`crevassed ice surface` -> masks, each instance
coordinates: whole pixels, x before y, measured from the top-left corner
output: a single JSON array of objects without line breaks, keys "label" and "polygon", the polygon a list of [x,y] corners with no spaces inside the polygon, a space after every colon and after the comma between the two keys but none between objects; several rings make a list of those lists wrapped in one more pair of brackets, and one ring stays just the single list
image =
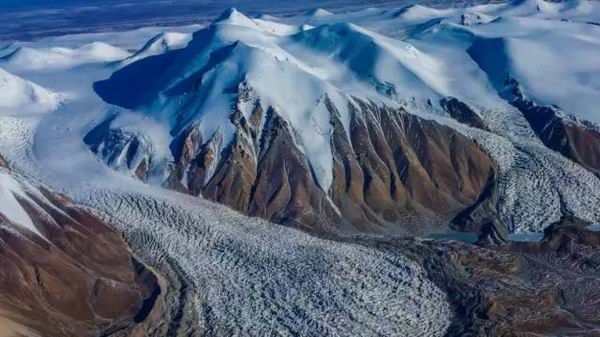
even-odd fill
[{"label": "crevassed ice surface", "polygon": [[176,264],[190,284],[195,308],[199,314],[199,334],[239,336],[300,335],[307,336],[342,335],[381,336],[443,336],[451,318],[451,313],[445,294],[429,281],[420,266],[399,255],[384,253],[358,245],[337,243],[312,237],[302,232],[236,214],[220,206],[194,200],[183,200],[178,196],[151,197],[142,194],[117,192],[110,190],[103,193],[94,193],[89,203],[111,215],[111,219],[119,221],[132,245],[154,257],[157,262],[167,260]]},{"label": "crevassed ice surface", "polygon": [[[539,0],[520,0],[503,4],[447,9],[434,9],[418,5],[386,10],[373,9],[337,14],[316,10],[304,15],[288,17],[263,16],[253,19],[233,10],[216,23],[206,40],[191,42],[185,52],[193,62],[174,68],[167,80],[174,84],[207,63],[209,52],[228,45],[232,46],[230,57],[217,60],[220,67],[210,69],[214,85],[203,89],[193,102],[196,109],[187,117],[204,119],[203,127],[207,135],[219,129],[230,136],[233,129],[228,119],[232,99],[222,92],[244,75],[252,82],[261,99],[277,107],[294,129],[305,135],[299,142],[318,177],[320,185],[326,189],[331,180],[330,127],[327,112],[317,100],[326,92],[340,108],[354,95],[393,105],[406,105],[409,111],[451,126],[476,140],[499,165],[500,214],[513,232],[538,231],[567,212],[589,220],[599,220],[600,182],[594,175],[544,146],[535,135],[522,115],[498,94],[507,75],[517,79],[527,97],[541,104],[557,104],[564,112],[598,123],[599,87],[598,64],[600,11],[598,2],[577,0],[554,4]],[[174,99],[157,111],[136,111],[107,105],[90,89],[93,82],[105,79],[132,59],[183,48],[191,38],[189,34],[200,26],[169,28],[172,34],[161,35],[166,29],[150,28],[130,32],[89,34],[44,39],[31,43],[14,43],[2,49],[0,66],[15,75],[68,97],[35,126],[29,160],[35,160],[49,170],[85,175],[104,169],[88,164],[95,161],[81,142],[84,133],[111,113],[119,111],[122,125],[148,137],[157,153],[167,161],[172,159],[169,147],[173,121],[161,121],[163,111],[168,117]],[[491,133],[468,128],[449,119],[435,107],[436,100],[445,96],[454,96],[473,106],[491,128]],[[396,92],[392,98],[381,93],[381,87]],[[432,99],[434,107],[429,108],[417,102]],[[48,64],[42,68],[39,55],[47,55]],[[348,124],[341,108],[343,124]]]}]

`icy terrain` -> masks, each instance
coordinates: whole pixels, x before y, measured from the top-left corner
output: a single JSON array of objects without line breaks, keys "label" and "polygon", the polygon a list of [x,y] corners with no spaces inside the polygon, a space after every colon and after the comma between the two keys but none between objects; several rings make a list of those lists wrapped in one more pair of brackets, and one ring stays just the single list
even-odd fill
[{"label": "icy terrain", "polygon": [[[44,167],[22,161],[30,155],[27,143],[31,141],[28,125],[12,118],[4,118],[0,124],[0,150],[10,155],[20,169],[47,179],[79,202],[103,212],[108,220],[121,230],[136,252],[152,265],[159,267],[185,289],[174,289],[169,298],[172,314],[185,310],[194,322],[191,327],[196,335],[227,336],[254,336],[299,334],[304,335],[339,335],[388,336],[393,335],[442,336],[451,319],[451,311],[445,295],[427,278],[423,269],[414,262],[396,254],[384,253],[358,245],[341,243],[315,238],[303,232],[240,215],[224,207],[181,194],[146,185],[113,174],[90,156],[69,161],[67,166],[87,169],[86,174],[56,174],[58,161]],[[45,145],[61,147],[61,151],[73,151],[64,138],[58,138]],[[17,182],[11,177],[10,181],[1,192],[23,193]],[[27,219],[20,219],[18,210],[11,208],[7,214],[16,222],[27,226]],[[6,176],[0,171],[0,180]]]},{"label": "icy terrain", "polygon": [[[186,309],[186,317],[194,320],[191,329],[195,335],[228,336],[254,336],[299,334],[304,335],[340,335],[387,336],[391,335],[442,336],[451,319],[451,311],[444,293],[428,280],[423,269],[414,262],[396,254],[385,253],[358,245],[339,243],[316,238],[297,230],[242,216],[221,206],[112,175],[99,164],[96,171],[88,171],[89,175],[59,175],[27,162],[28,167],[18,167],[40,177],[54,177],[54,183],[79,202],[103,212],[108,220],[121,230],[136,252],[152,265],[157,266],[183,288],[174,289],[168,298],[173,315]],[[1,149],[20,165],[27,155],[30,134],[26,124],[6,117],[0,125]],[[36,191],[1,171],[0,211],[18,224],[28,226],[27,214],[21,217],[20,206],[14,206],[14,195],[26,198],[24,191]],[[68,150],[61,140],[49,145]],[[81,164],[69,162],[81,168]]]},{"label": "icy terrain", "polygon": [[196,330],[200,335],[256,336],[298,334],[302,335],[423,336],[442,336],[451,318],[445,295],[431,283],[417,264],[397,255],[381,253],[358,245],[333,243],[327,240],[317,239],[298,231],[236,214],[221,206],[178,195],[163,194],[151,197],[143,194],[119,193],[111,190],[104,193],[94,192],[93,199],[88,202],[111,215],[111,219],[118,221],[132,244],[142,250],[153,265],[174,264],[181,277],[185,277],[198,322]]}]

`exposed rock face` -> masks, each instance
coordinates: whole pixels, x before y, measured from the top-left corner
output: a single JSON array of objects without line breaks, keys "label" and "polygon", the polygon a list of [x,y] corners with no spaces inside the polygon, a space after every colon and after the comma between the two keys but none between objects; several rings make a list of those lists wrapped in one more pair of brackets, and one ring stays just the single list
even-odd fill
[{"label": "exposed rock face", "polygon": [[600,129],[589,122],[575,120],[562,114],[557,107],[549,106],[541,106],[528,99],[520,92],[518,84],[514,80],[510,83],[514,87],[513,92],[515,98],[512,103],[515,106],[521,111],[530,124],[532,128],[546,146],[558,152],[582,166],[596,175],[600,177]]},{"label": "exposed rock face", "polygon": [[[85,209],[75,206],[66,198],[43,189],[38,189],[27,183],[22,185],[25,197],[14,195],[39,233],[34,232],[12,220],[10,215],[0,213],[0,306],[0,336],[54,336],[58,337],[107,336],[117,332],[140,330],[135,326],[143,323],[154,309],[161,292],[156,276],[134,258],[122,238],[98,218]],[[0,186],[3,195],[12,192],[5,186]],[[0,174],[8,175],[7,168],[1,168]]]},{"label": "exposed rock face", "polygon": [[498,179],[493,175],[489,177],[487,185],[477,201],[471,206],[462,211],[452,220],[451,227],[459,231],[466,232],[477,233],[479,237],[478,244],[492,246],[507,243],[508,228],[502,221],[498,209]]},{"label": "exposed rock face", "polygon": [[0,168],[5,168],[3,169],[8,170],[9,168],[8,163],[0,153]]},{"label": "exposed rock face", "polygon": [[327,100],[327,106],[332,115],[333,132],[331,136],[333,159],[333,184],[327,192],[322,189],[307,160],[295,142],[293,129],[270,107],[265,112],[259,104],[248,121],[239,113],[233,113],[232,120],[237,128],[234,140],[220,155],[211,140],[202,145],[198,129],[192,129],[183,138],[177,168],[171,181],[181,182],[180,186],[171,186],[227,205],[246,214],[263,217],[279,223],[292,224],[319,230],[345,230],[397,232],[420,232],[427,230],[427,226],[449,220],[478,199],[494,171],[492,161],[474,143],[451,129],[402,111],[380,106],[356,99],[357,104],[351,107],[350,136],[345,132],[335,107]]},{"label": "exposed rock face", "polygon": [[142,135],[120,129],[110,129],[109,126],[112,119],[109,119],[97,127],[84,138],[84,142],[89,145],[91,150],[98,156],[104,160],[108,165],[114,169],[122,171],[132,171],[140,179],[144,181],[147,177],[153,151],[151,143]]},{"label": "exposed rock face", "polygon": [[440,104],[450,115],[453,118],[460,122],[479,129],[488,130],[482,118],[472,109],[468,105],[453,97],[441,99]]}]

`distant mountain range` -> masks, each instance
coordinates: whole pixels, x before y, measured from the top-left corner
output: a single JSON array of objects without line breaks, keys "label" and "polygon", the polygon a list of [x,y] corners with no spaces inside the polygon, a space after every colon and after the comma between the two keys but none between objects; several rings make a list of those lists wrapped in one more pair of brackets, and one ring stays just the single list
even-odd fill
[{"label": "distant mountain range", "polygon": [[46,36],[64,35],[68,33],[80,33],[104,31],[116,31],[154,25],[165,25],[169,26],[210,22],[228,7],[235,6],[246,13],[253,14],[269,13],[279,15],[290,15],[302,13],[316,7],[322,7],[338,11],[356,10],[370,7],[393,8],[414,3],[421,3],[440,7],[461,6],[490,2],[487,0],[456,0],[451,2],[440,0],[417,1],[413,0],[389,0],[367,1],[359,0],[337,1],[333,0],[321,1],[312,0],[303,2],[287,1],[278,1],[276,5],[269,1],[253,1],[249,0],[237,1],[228,0],[222,1],[187,0],[169,1],[150,1],[132,0],[128,1],[112,0],[62,0],[58,1],[42,0],[33,0],[23,1],[7,0],[0,3],[0,23],[5,29],[0,32],[0,39],[30,40]]}]

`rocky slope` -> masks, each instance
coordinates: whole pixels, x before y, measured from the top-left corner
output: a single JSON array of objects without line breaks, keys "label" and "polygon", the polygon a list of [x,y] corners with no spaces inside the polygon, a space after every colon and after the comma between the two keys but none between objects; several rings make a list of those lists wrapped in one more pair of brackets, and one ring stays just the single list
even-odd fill
[{"label": "rocky slope", "polygon": [[[233,122],[238,128],[234,139],[219,157],[215,150],[215,139],[204,142],[200,129],[192,128],[181,141],[180,155],[175,170],[169,179],[170,187],[222,203],[244,213],[269,219],[279,223],[286,223],[320,229],[330,226],[367,232],[408,230],[413,232],[426,231],[429,222],[433,224],[452,218],[456,213],[474,202],[494,173],[493,163],[475,144],[451,129],[409,114],[405,112],[361,102],[352,110],[351,137],[347,138],[335,107],[326,101],[333,122],[332,149],[334,158],[333,181],[329,191],[324,191],[320,186],[306,158],[294,144],[293,129],[270,107],[266,112],[258,105],[248,121],[239,111],[232,115]],[[259,130],[257,122],[266,115],[263,130]],[[405,227],[399,229],[396,223],[403,223]]]},{"label": "rocky slope", "polygon": [[160,311],[161,291],[157,277],[133,257],[124,240],[105,223],[86,209],[76,206],[67,198],[42,188],[35,187],[32,183],[13,176],[4,160],[0,158],[0,193],[2,201],[0,208],[0,276],[0,336],[54,336],[58,337],[107,336],[125,331],[143,333],[148,316],[154,311]]},{"label": "rocky slope", "polygon": [[[401,109],[395,109],[356,99],[356,105],[351,107],[350,136],[345,132],[336,107],[326,98],[325,104],[331,116],[332,134],[333,175],[331,186],[327,191],[321,186],[307,158],[296,145],[294,128],[280,116],[275,108],[256,105],[248,119],[237,109],[229,116],[236,128],[235,135],[230,144],[223,144],[223,139],[218,134],[211,137],[204,135],[199,127],[192,127],[184,131],[170,146],[176,157],[166,182],[168,187],[219,202],[248,215],[259,216],[276,222],[321,230],[350,230],[366,232],[397,232],[421,233],[449,220],[476,201],[494,175],[494,165],[489,157],[472,141],[450,128],[412,115]],[[141,135],[124,138],[119,130],[104,131],[102,125],[90,133],[86,139],[93,151],[106,158],[110,165],[117,158],[126,158],[123,162],[139,178],[145,180],[152,174],[153,160]],[[113,146],[114,137],[125,144]]]}]

